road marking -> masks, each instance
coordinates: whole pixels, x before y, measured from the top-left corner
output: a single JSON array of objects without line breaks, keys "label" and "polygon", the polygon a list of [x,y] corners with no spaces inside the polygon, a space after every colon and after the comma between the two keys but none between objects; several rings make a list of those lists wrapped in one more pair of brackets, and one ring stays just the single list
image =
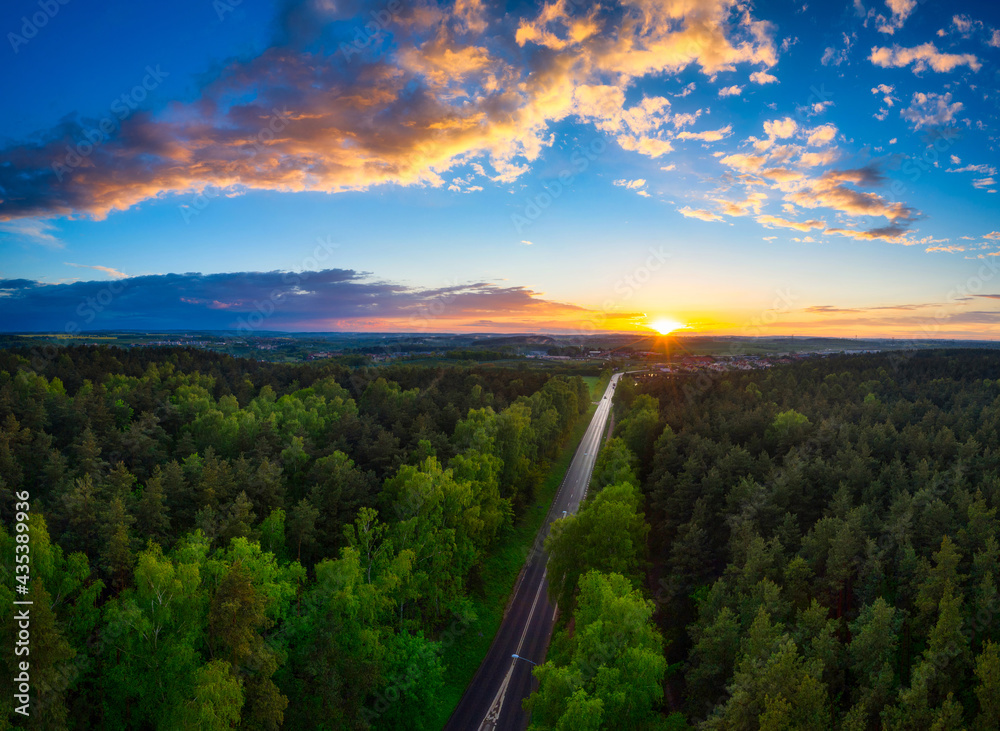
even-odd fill
[{"label": "road marking", "polygon": [[[504,704],[506,694],[514,667],[515,659],[512,658],[510,667],[496,695],[486,716],[479,727],[480,731],[490,731],[495,728]],[[541,592],[544,587],[547,572],[547,568],[543,573],[518,645],[514,654],[520,654],[521,649],[533,616]]]}]

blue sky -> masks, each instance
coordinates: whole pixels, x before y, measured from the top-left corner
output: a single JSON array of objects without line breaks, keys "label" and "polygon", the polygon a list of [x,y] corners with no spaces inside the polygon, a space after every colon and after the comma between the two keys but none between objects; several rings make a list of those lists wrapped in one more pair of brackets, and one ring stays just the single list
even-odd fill
[{"label": "blue sky", "polygon": [[[0,130],[0,328],[21,330],[114,327],[234,327],[264,309],[268,329],[503,330],[641,329],[657,318],[677,320],[690,330],[742,334],[862,334],[907,337],[996,337],[1000,314],[1000,225],[996,194],[1000,15],[993,3],[889,2],[796,3],[689,0],[674,2],[495,4],[479,2],[249,2],[189,0],[162,6],[15,1],[0,10],[0,97],[9,101]],[[132,282],[89,319],[81,302],[125,280]],[[321,271],[296,282],[266,273]]]}]

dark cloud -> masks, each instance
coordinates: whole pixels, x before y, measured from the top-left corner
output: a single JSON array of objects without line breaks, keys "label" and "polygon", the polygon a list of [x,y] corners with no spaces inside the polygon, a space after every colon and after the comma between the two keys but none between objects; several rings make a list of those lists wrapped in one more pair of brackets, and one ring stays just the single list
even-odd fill
[{"label": "dark cloud", "polygon": [[189,273],[141,276],[116,280],[47,284],[20,279],[0,281],[0,329],[7,331],[83,331],[105,329],[253,329],[322,331],[354,329],[354,323],[363,323],[367,329],[381,327],[394,330],[448,330],[463,327],[471,318],[566,327],[593,314],[581,307],[552,301],[523,286],[501,287],[485,281],[432,289],[420,289],[372,279],[369,275],[350,270],[332,269],[312,272],[243,272],[212,274]]}]

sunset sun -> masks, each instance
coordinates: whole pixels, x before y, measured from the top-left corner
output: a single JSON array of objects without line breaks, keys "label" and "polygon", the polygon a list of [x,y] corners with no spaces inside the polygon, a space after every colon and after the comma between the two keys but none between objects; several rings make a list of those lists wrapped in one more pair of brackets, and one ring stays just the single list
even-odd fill
[{"label": "sunset sun", "polygon": [[684,324],[672,319],[666,318],[660,318],[650,322],[649,327],[656,331],[661,335],[666,335],[676,330],[684,327]]}]

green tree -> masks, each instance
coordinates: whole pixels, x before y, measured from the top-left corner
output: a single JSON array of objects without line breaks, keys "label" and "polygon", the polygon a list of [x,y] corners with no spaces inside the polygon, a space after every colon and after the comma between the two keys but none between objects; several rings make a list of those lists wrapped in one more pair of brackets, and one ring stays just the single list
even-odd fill
[{"label": "green tree", "polygon": [[976,717],[976,728],[983,730],[1000,728],[1000,651],[995,643],[988,641],[976,661],[975,673],[978,683],[975,692],[979,705],[979,711]]},{"label": "green tree", "polygon": [[551,659],[533,671],[539,681],[539,688],[525,703],[532,716],[533,731],[576,728],[573,724],[584,723],[584,728],[609,728],[636,729],[654,721],[663,690],[662,685],[666,669],[662,638],[652,622],[653,604],[644,599],[624,576],[590,571],[580,579],[580,595],[574,618],[573,635],[555,640],[567,647],[568,661],[562,664]]},{"label": "green tree", "polygon": [[638,584],[648,525],[638,509],[642,500],[638,489],[629,482],[607,486],[592,499],[585,503],[578,514],[554,521],[550,533],[545,542],[545,548],[549,555],[548,566],[550,587],[562,608],[569,608],[580,576],[590,570],[622,573]]},{"label": "green tree", "polygon": [[194,677],[194,685],[192,697],[183,701],[179,708],[174,711],[172,726],[187,731],[222,731],[236,727],[241,720],[241,710],[244,704],[243,690],[239,679],[235,677],[229,664],[223,660],[212,660],[196,670]]}]

